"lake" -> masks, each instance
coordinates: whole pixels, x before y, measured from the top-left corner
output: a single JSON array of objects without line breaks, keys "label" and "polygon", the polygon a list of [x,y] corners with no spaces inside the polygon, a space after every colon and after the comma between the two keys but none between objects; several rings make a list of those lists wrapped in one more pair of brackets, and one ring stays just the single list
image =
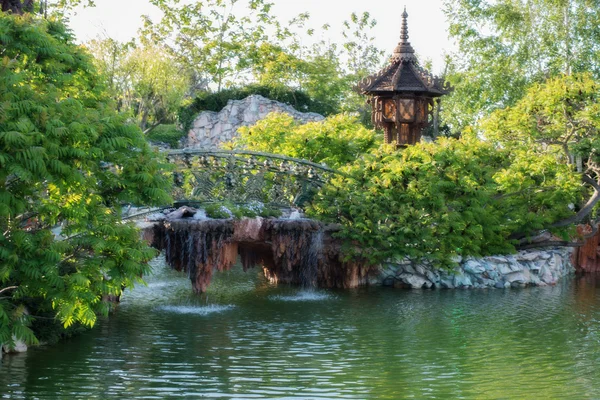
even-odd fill
[{"label": "lake", "polygon": [[377,287],[349,290],[310,290],[269,284],[256,269],[245,274],[240,268],[217,274],[206,295],[193,296],[188,277],[168,269],[160,257],[153,261],[154,274],[146,279],[148,284],[126,292],[112,317],[100,321],[95,329],[52,346],[31,349],[25,354],[5,356],[0,367],[0,398],[146,399],[179,398],[299,399],[500,398],[600,398],[600,282],[590,277],[566,279],[558,286],[520,289],[428,290],[406,290]]}]

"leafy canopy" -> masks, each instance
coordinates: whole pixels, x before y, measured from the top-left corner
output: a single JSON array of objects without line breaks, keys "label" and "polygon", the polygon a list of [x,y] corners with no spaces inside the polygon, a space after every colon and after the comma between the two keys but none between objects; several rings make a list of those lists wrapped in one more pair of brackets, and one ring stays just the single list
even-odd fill
[{"label": "leafy canopy", "polygon": [[[203,93],[221,92],[227,89],[237,90],[250,85],[271,88],[270,94],[294,92],[310,98],[309,109],[327,115],[345,111],[360,111],[365,121],[369,119],[368,111],[364,104],[364,99],[352,89],[363,77],[380,68],[383,52],[375,46],[372,31],[377,22],[366,12],[361,14],[353,13],[343,24],[343,44],[331,43],[327,38],[330,27],[326,25],[320,30],[305,27],[309,22],[309,14],[301,14],[288,21],[280,21],[271,12],[273,4],[264,0],[213,0],[190,2],[182,2],[175,0],[151,0],[163,13],[161,21],[154,21],[146,17],[143,31],[144,39],[158,43],[165,48],[190,75],[193,96],[200,96],[191,109],[202,110],[195,106],[205,103],[203,98],[211,96]],[[306,101],[293,99],[287,103],[305,105]],[[180,122],[188,125],[189,116]],[[188,114],[190,108],[186,108],[181,115]],[[308,45],[303,34],[310,36]]]},{"label": "leafy canopy", "polygon": [[[481,124],[486,137],[502,146],[516,151],[553,156],[557,161],[579,172],[582,185],[580,190],[584,201],[573,201],[577,214],[571,218],[561,221],[556,221],[554,225],[562,226],[587,220],[600,198],[600,106],[598,102],[598,82],[589,74],[561,75],[542,84],[535,84],[515,106],[497,111]],[[548,167],[531,164],[522,168],[537,169]],[[509,171],[514,174],[519,172]]]},{"label": "leafy canopy", "polygon": [[357,122],[355,117],[343,114],[328,117],[324,121],[301,124],[285,113],[271,113],[264,119],[257,122],[253,127],[240,127],[239,132],[240,136],[233,141],[232,146],[258,151],[279,154],[325,164],[333,168],[338,168],[352,161],[373,149],[379,144],[375,132],[366,128]]},{"label": "leafy canopy", "polygon": [[458,50],[452,57],[449,79],[456,90],[444,99],[445,107],[444,118],[457,130],[472,124],[495,110],[514,105],[533,83],[543,83],[546,79],[565,74],[588,72],[596,79],[600,78],[600,0],[445,0],[445,12],[450,23],[449,33],[458,45]]},{"label": "leafy canopy", "polygon": [[[565,162],[562,153],[537,151],[530,146],[513,146],[493,140],[482,140],[473,134],[457,139],[441,138],[433,143],[422,143],[400,150],[380,144],[372,130],[367,130],[352,117],[341,115],[327,118],[323,121],[301,125],[285,114],[272,114],[253,126],[240,129],[240,137],[232,144],[252,150],[277,153],[324,163],[345,173],[329,181],[308,207],[307,212],[311,217],[343,225],[340,235],[346,241],[348,254],[366,258],[376,263],[389,259],[405,257],[430,259],[440,266],[450,266],[454,256],[481,256],[514,251],[518,240],[531,235],[575,214],[568,204],[579,204],[584,196],[579,175]],[[553,230],[558,234],[570,234],[570,226],[566,226]]]},{"label": "leafy canopy", "polygon": [[[349,243],[349,251],[376,262],[409,256],[414,259],[426,258],[444,266],[452,265],[453,256],[481,256],[514,251],[514,242],[511,237],[515,233],[533,233],[559,218],[573,213],[566,205],[576,197],[578,180],[567,166],[557,163],[555,157],[530,153],[522,153],[500,148],[469,134],[460,139],[440,138],[436,143],[422,143],[397,151],[391,146],[384,146],[342,169],[350,176],[336,178],[321,192],[309,211],[312,216],[344,225],[340,235]],[[552,193],[539,190],[552,187]],[[521,174],[515,174],[511,169],[520,169]]]},{"label": "leafy canopy", "polygon": [[185,96],[189,89],[190,83],[184,68],[162,47],[148,43],[142,44],[131,42],[123,43],[108,38],[92,40],[85,45],[94,56],[94,64],[106,82],[110,94],[117,102],[119,110],[130,113],[143,131],[150,131],[162,123],[172,123],[176,121],[178,111]]},{"label": "leafy canopy", "polygon": [[[26,325],[39,312],[51,310],[65,327],[78,323],[90,326],[95,323],[97,314],[108,311],[103,296],[119,295],[148,271],[146,262],[156,253],[140,240],[139,233],[132,224],[122,222],[120,205],[124,203],[147,204],[163,204],[169,202],[169,181],[163,172],[165,167],[149,147],[139,129],[114,111],[114,105],[106,94],[88,55],[74,43],[71,35],[63,24],[50,20],[38,20],[30,15],[16,16],[0,13],[0,87],[8,89],[0,91],[0,245],[0,342],[10,343],[13,336],[31,341],[36,340]],[[27,316],[23,304],[33,299],[38,305]]]}]

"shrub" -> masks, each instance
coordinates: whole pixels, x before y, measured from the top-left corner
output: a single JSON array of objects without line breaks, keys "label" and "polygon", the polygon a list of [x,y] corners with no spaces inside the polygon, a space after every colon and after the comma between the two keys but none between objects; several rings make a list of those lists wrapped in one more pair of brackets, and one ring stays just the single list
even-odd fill
[{"label": "shrub", "polygon": [[251,150],[281,154],[318,163],[323,163],[333,168],[337,168],[353,161],[357,158],[377,147],[380,142],[375,132],[367,129],[353,117],[346,114],[341,114],[328,117],[323,121],[301,124],[295,121],[291,116],[281,113],[273,113],[250,127],[243,127],[239,129],[240,136],[232,141],[233,146]]},{"label": "shrub", "polygon": [[180,139],[186,135],[185,131],[178,129],[176,125],[172,124],[161,124],[156,127],[147,134],[147,139],[152,142],[159,143],[164,143],[168,144],[172,148],[177,148],[179,144]]},{"label": "shrub", "polygon": [[391,146],[385,146],[341,169],[349,176],[336,178],[320,192],[308,211],[310,216],[327,221],[342,223],[343,227],[340,236],[346,240],[349,254],[356,254],[376,262],[397,258],[429,259],[441,266],[452,266],[454,256],[478,256],[515,252],[514,234],[527,235],[544,228],[556,220],[572,214],[567,204],[577,201],[580,190],[578,175],[551,155],[515,152],[511,149],[504,149],[470,135],[457,139],[440,138],[436,143],[421,143],[398,151]]}]

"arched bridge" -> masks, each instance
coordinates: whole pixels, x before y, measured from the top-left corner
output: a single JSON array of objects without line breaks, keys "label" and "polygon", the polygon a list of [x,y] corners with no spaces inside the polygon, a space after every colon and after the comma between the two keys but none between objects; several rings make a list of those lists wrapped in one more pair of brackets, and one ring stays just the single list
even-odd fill
[{"label": "arched bridge", "polygon": [[168,160],[175,165],[175,182],[178,187],[176,197],[185,202],[207,203],[225,201],[236,203],[250,203],[254,201],[277,207],[303,207],[326,182],[334,176],[344,174],[324,165],[305,160],[274,154],[245,150],[221,150],[183,149],[168,152]]}]

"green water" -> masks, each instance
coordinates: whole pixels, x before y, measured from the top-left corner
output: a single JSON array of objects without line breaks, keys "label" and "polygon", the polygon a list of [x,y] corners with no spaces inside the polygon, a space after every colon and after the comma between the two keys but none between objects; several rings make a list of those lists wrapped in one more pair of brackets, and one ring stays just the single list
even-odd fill
[{"label": "green water", "polygon": [[184,276],[167,270],[158,259],[147,287],[139,287],[125,295],[117,313],[88,333],[51,347],[34,349],[23,355],[4,357],[0,370],[1,398],[129,399],[196,398],[364,399],[375,398],[469,398],[486,399],[509,398],[600,398],[600,286],[592,280],[571,279],[556,287],[504,290],[411,291],[376,288],[347,291],[326,291],[306,292],[296,288],[270,286],[255,272],[231,271],[218,276],[206,297],[191,296],[189,282]]}]

